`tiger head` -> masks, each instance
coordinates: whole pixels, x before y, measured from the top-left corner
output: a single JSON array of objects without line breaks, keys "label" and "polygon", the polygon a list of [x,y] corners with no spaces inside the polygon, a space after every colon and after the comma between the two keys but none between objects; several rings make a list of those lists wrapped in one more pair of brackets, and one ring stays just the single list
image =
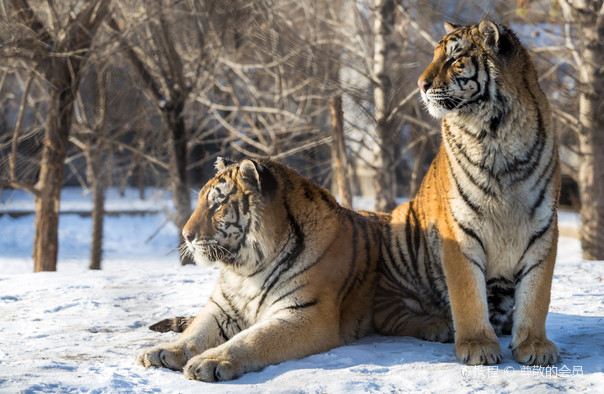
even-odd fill
[{"label": "tiger head", "polygon": [[433,60],[418,79],[422,99],[431,115],[438,118],[452,112],[465,113],[475,113],[489,102],[495,102],[498,98],[498,80],[507,79],[519,83],[512,75],[518,73],[513,59],[520,51],[522,47],[514,32],[508,28],[488,20],[482,20],[478,25],[462,26],[445,23],[446,34],[439,42],[434,50]]},{"label": "tiger head", "polygon": [[277,182],[273,174],[260,162],[252,160],[243,160],[238,164],[219,157],[215,163],[216,175],[206,183],[199,193],[197,206],[182,231],[186,243],[182,253],[189,253],[199,265],[221,262],[229,266],[238,267],[245,265],[258,264],[274,242],[276,234],[262,230],[270,227],[271,216],[266,214],[275,198]]}]

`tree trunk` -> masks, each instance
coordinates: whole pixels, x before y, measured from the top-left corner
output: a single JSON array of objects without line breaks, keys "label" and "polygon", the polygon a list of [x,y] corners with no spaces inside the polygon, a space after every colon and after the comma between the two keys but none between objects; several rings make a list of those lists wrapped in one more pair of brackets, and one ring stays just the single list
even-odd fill
[{"label": "tree trunk", "polygon": [[34,267],[34,272],[47,271],[56,271],[56,267],[58,251],[58,232],[60,195],[64,172],[64,163],[67,152],[68,140],[71,125],[73,104],[75,99],[71,84],[71,75],[66,63],[59,59],[55,59],[48,83],[53,87],[50,94],[47,123],[45,134],[39,177],[35,187],[39,193],[34,196],[35,208],[35,232],[33,253]]},{"label": "tree trunk", "polygon": [[[169,169],[171,186],[175,211],[175,222],[179,231],[179,246],[183,245],[184,239],[180,233],[187,221],[191,213],[191,202],[186,170],[188,154],[187,149],[187,139],[182,110],[184,102],[176,108],[167,110],[165,118],[170,132],[169,146],[170,150],[170,165]],[[194,264],[194,262],[188,255],[181,255],[181,265]]]},{"label": "tree trunk", "polygon": [[145,140],[142,135],[136,135],[136,151],[133,156],[134,166],[135,164],[134,173],[135,180],[137,187],[140,201],[145,199],[145,180],[143,162],[143,152],[145,148]]},{"label": "tree trunk", "polygon": [[106,147],[105,138],[107,134],[107,107],[108,103],[106,79],[107,77],[105,69],[100,71],[96,76],[99,97],[97,107],[97,115],[96,125],[88,140],[87,152],[88,166],[88,183],[92,188],[92,196],[93,202],[92,215],[92,233],[90,262],[89,269],[94,270],[101,270],[104,222],[105,212],[104,208],[106,183],[109,175],[108,170],[103,168],[103,158],[105,154]]},{"label": "tree trunk", "polygon": [[89,270],[101,270],[103,236],[105,209],[104,211],[105,193],[105,175],[101,169],[101,154],[100,153],[92,153],[91,160],[91,165],[92,169],[91,174],[94,179],[92,183],[93,211],[92,209],[92,239]]},{"label": "tree trunk", "polygon": [[395,161],[396,147],[392,123],[388,121],[391,110],[391,81],[389,73],[390,65],[389,52],[395,49],[393,37],[395,14],[395,0],[375,0],[374,29],[374,64],[373,68],[374,80],[374,100],[377,143],[376,150],[376,203],[375,210],[387,212],[396,207],[396,180]]},{"label": "tree trunk", "polygon": [[604,260],[604,75],[601,68],[604,63],[604,5],[602,1],[593,2],[576,0],[572,4],[578,11],[577,16],[582,27],[580,35],[582,39],[581,46],[582,63],[580,69],[580,78],[579,119],[581,127],[578,140],[581,158],[579,166],[579,185],[581,197],[581,208],[582,226],[580,234],[583,251],[583,258],[591,260]]},{"label": "tree trunk", "polygon": [[337,187],[337,191],[340,198],[341,205],[348,208],[352,208],[352,194],[348,174],[348,167],[343,122],[342,95],[337,95],[330,98],[331,122],[331,128],[333,139],[332,152],[334,176]]}]

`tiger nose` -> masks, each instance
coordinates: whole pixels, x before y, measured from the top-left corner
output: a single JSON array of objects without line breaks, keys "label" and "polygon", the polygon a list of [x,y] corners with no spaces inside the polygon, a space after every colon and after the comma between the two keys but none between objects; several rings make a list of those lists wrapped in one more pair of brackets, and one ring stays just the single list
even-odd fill
[{"label": "tiger nose", "polygon": [[192,242],[196,237],[196,233],[185,231],[183,231],[182,234],[184,239],[188,242]]},{"label": "tiger nose", "polygon": [[431,81],[425,80],[419,80],[417,83],[420,89],[424,92],[425,92],[431,87],[432,83]]}]

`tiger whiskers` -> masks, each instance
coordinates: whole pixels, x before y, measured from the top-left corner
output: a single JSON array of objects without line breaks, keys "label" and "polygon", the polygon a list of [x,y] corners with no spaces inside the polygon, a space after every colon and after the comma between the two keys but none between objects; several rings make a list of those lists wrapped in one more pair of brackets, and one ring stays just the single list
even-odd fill
[{"label": "tiger whiskers", "polygon": [[187,255],[191,257],[195,260],[213,262],[221,260],[236,261],[236,255],[226,248],[218,244],[217,240],[195,240],[195,241],[182,244],[180,248],[181,255],[185,256]]},{"label": "tiger whiskers", "polygon": [[184,258],[182,259],[189,257],[193,259],[194,259],[194,257],[193,253],[189,247],[186,242],[183,242],[178,248],[181,258]]},{"label": "tiger whiskers", "polygon": [[234,261],[236,256],[232,252],[225,248],[217,244],[213,244],[210,249],[210,252],[214,254],[213,258],[215,259],[213,260],[223,260],[227,257],[229,261]]}]

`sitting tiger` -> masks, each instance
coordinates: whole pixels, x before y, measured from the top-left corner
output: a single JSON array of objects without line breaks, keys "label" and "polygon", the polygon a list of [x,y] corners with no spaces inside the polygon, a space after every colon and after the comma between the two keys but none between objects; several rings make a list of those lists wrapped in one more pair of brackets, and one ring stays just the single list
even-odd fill
[{"label": "sitting tiger", "polygon": [[389,222],[389,215],[357,212],[341,207],[327,191],[298,174],[290,168],[272,160],[243,160],[237,164],[219,158],[216,163],[217,173],[200,191],[198,205],[182,231],[188,251],[198,264],[220,263],[220,277],[210,298],[198,317],[169,319],[155,329],[185,331],[177,341],[144,350],[136,359],[140,365],[182,370],[187,378],[204,381],[232,380],[247,372],[259,370],[268,365],[325,351],[357,339],[373,331],[373,299],[381,258],[382,228]]},{"label": "sitting tiger", "polygon": [[[546,336],[545,326],[557,247],[557,201],[560,185],[558,149],[548,102],[540,88],[534,66],[526,50],[509,28],[484,19],[478,25],[464,26],[445,24],[446,34],[435,47],[433,60],[418,80],[422,99],[431,115],[442,118],[442,143],[416,197],[393,211],[390,230],[385,247],[385,265],[376,297],[376,324],[382,326],[385,332],[394,335],[412,335],[435,340],[455,339],[454,352],[459,361],[474,365],[499,363],[502,358],[496,334],[512,332],[511,349],[516,362],[531,365],[552,365],[560,360],[558,349]],[[392,299],[404,300],[393,304]]]}]

